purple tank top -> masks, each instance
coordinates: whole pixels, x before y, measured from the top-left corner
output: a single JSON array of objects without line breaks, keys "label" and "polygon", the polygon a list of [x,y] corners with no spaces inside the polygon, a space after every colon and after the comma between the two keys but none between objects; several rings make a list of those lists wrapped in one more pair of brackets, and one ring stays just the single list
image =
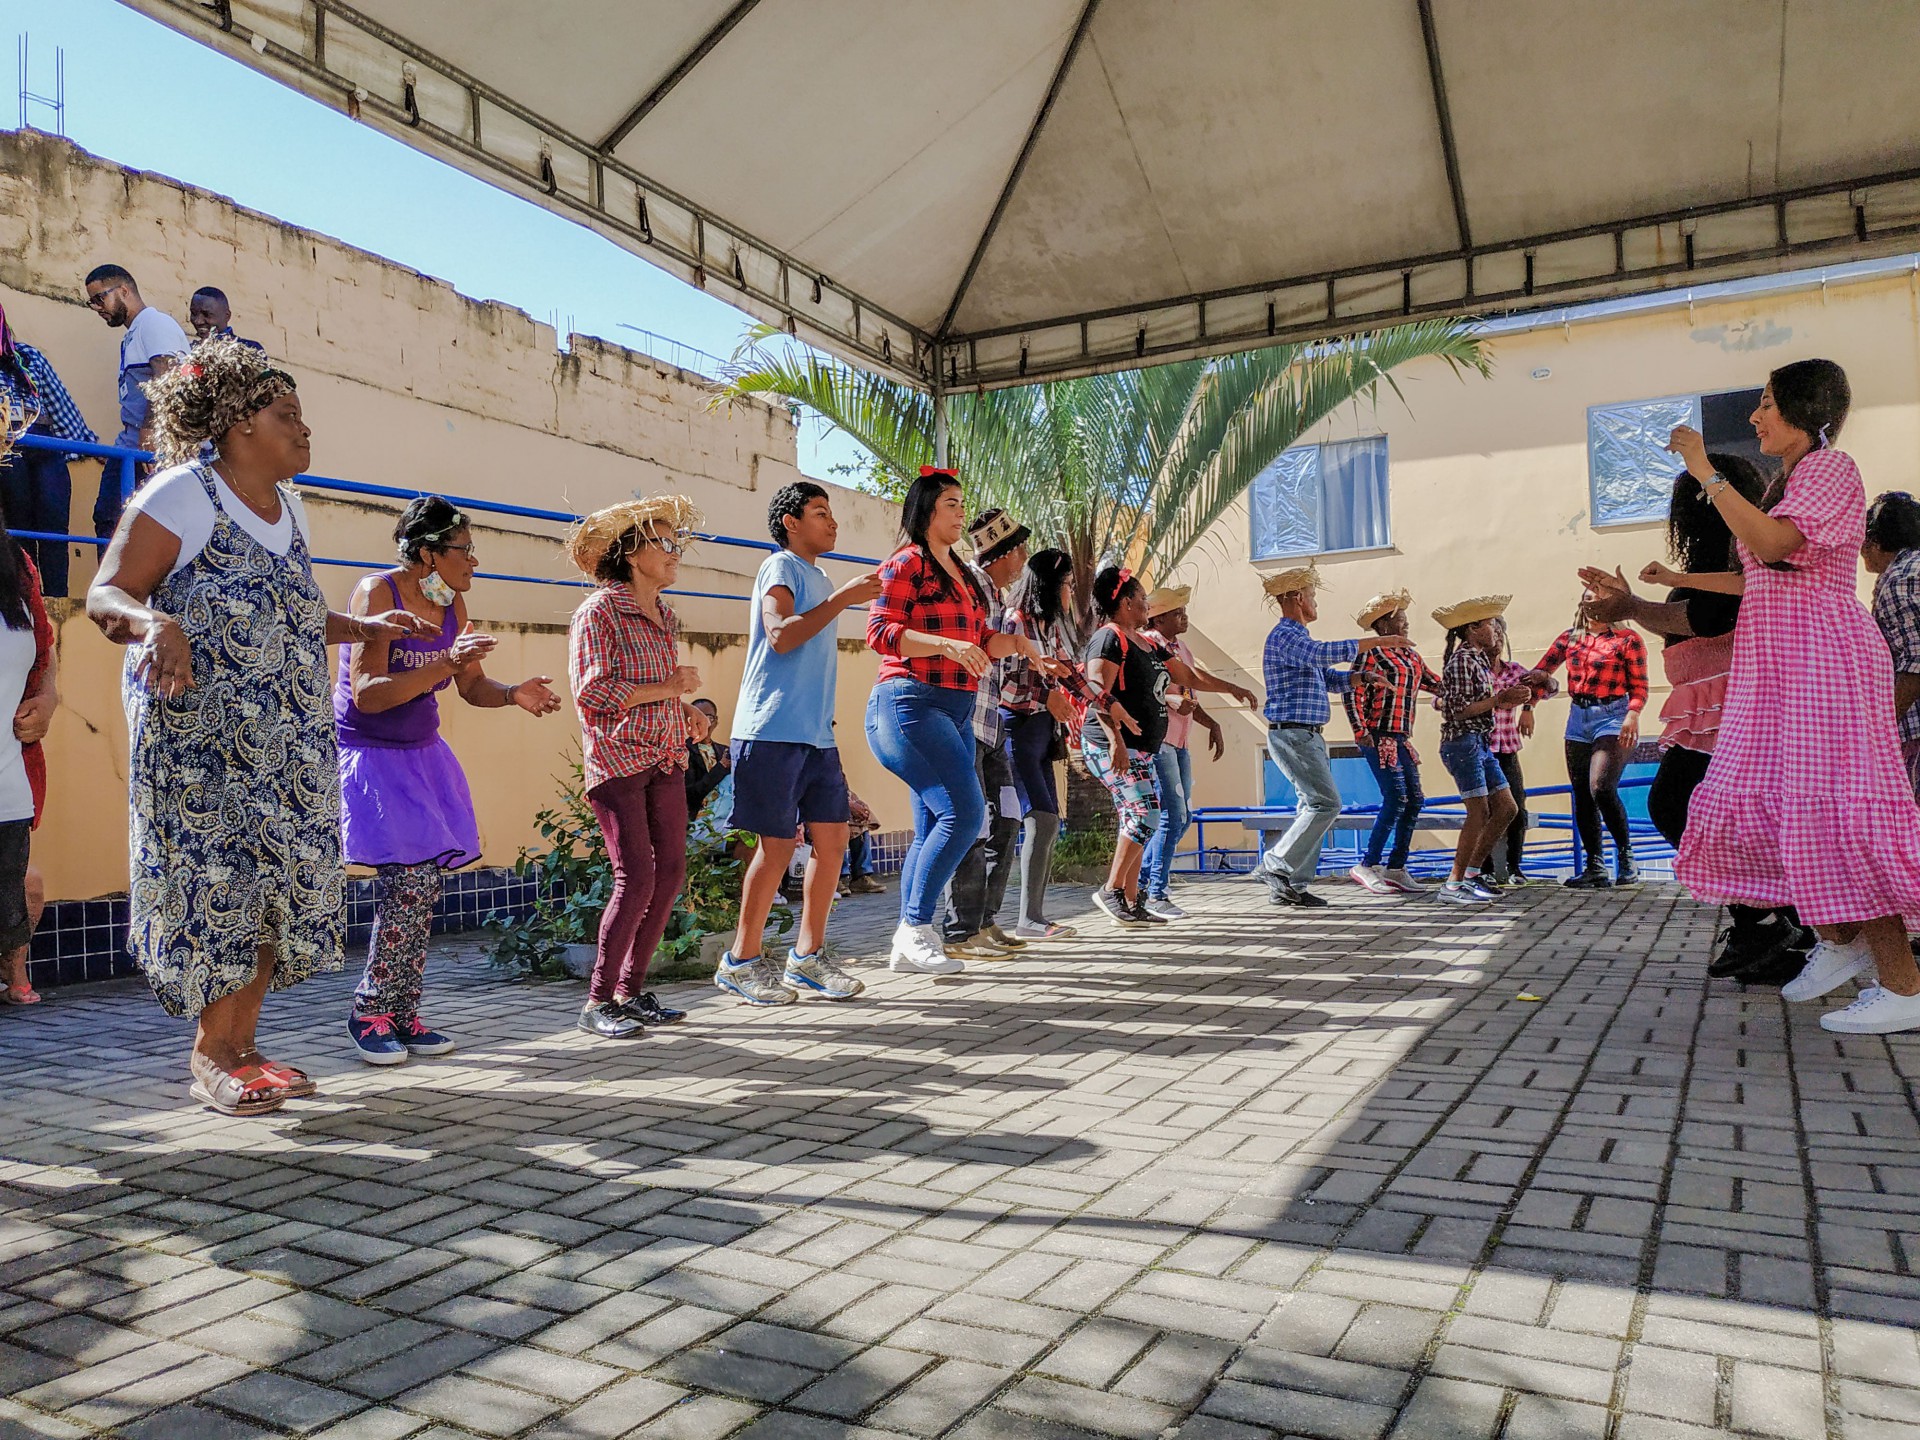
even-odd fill
[{"label": "purple tank top", "polygon": [[[427,692],[388,710],[376,713],[365,712],[352,702],[351,646],[343,645],[334,696],[337,742],[344,747],[407,749],[425,747],[438,737],[439,714],[435,693],[452,682],[444,679]],[[441,633],[433,639],[403,638],[389,642],[389,673],[398,675],[446,658],[455,637],[456,614],[454,606],[447,606]],[[392,595],[393,608],[404,608],[392,577],[383,577]]]}]

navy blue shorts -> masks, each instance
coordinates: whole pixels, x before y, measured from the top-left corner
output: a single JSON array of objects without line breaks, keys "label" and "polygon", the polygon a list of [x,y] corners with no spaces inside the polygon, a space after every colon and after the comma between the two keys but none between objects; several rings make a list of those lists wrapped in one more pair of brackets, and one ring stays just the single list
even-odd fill
[{"label": "navy blue shorts", "polygon": [[844,824],[850,820],[849,792],[837,748],[823,748],[792,742],[735,739],[731,743],[733,794],[732,828],[777,839],[794,838],[803,824]]}]

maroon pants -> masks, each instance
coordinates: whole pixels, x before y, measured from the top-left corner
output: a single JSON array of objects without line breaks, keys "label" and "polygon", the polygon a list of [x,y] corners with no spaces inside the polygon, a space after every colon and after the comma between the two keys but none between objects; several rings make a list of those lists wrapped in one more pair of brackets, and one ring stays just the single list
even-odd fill
[{"label": "maroon pants", "polygon": [[611,896],[602,917],[596,961],[589,988],[589,1003],[609,1001],[616,993],[633,998],[643,989],[648,966],[669,922],[674,901],[685,879],[688,819],[683,770],[661,766],[636,775],[604,781],[586,796],[605,838],[613,875]]}]

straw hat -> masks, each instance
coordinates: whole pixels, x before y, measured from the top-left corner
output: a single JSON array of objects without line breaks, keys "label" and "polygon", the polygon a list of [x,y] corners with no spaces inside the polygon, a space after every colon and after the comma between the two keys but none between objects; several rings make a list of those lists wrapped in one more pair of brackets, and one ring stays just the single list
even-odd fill
[{"label": "straw hat", "polygon": [[1411,593],[1404,588],[1377,594],[1367,601],[1355,615],[1355,623],[1363,629],[1371,628],[1376,621],[1396,612],[1408,609],[1412,602]]},{"label": "straw hat", "polygon": [[1156,587],[1147,598],[1147,611],[1149,619],[1186,606],[1191,599],[1192,585]]},{"label": "straw hat", "polygon": [[620,503],[589,514],[569,533],[567,551],[570,561],[589,578],[593,578],[603,557],[627,532],[637,527],[650,526],[684,536],[702,522],[701,514],[688,497],[681,495],[659,495]]},{"label": "straw hat", "polygon": [[1502,616],[1512,599],[1512,595],[1492,595],[1475,597],[1432,611],[1432,618],[1443,627],[1449,630]]},{"label": "straw hat", "polygon": [[1303,590],[1319,590],[1323,583],[1315,565],[1309,564],[1288,569],[1267,577],[1263,582],[1262,588],[1266,595],[1275,599]]}]

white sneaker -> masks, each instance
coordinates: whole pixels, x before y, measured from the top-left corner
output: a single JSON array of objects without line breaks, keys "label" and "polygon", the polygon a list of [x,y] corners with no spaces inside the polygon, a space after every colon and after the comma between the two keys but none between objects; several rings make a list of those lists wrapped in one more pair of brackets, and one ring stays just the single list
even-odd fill
[{"label": "white sneaker", "polygon": [[1174,921],[1189,918],[1188,913],[1170,899],[1164,897],[1145,897],[1144,904],[1147,912],[1163,920]]},{"label": "white sneaker", "polygon": [[1379,868],[1357,863],[1348,872],[1349,878],[1371,893],[1378,895],[1387,895],[1397,893],[1396,888]]},{"label": "white sneaker", "polygon": [[933,974],[953,974],[965,969],[964,961],[944,954],[938,927],[933,925],[914,926],[904,922],[896,929],[888,968],[897,972]]},{"label": "white sneaker", "polygon": [[1855,1034],[1884,1034],[1920,1029],[1920,995],[1904,996],[1877,985],[1863,991],[1853,1003],[1843,1009],[1821,1015],[1821,1027],[1831,1032]]},{"label": "white sneaker", "polygon": [[1790,1002],[1802,1002],[1824,996],[1854,978],[1874,971],[1875,967],[1870,948],[1858,940],[1845,945],[1822,940],[1814,946],[1800,972],[1780,989],[1782,998]]},{"label": "white sneaker", "polygon": [[1429,887],[1412,875],[1403,867],[1384,868],[1379,873],[1382,880],[1398,892],[1413,894],[1426,893]]},{"label": "white sneaker", "polygon": [[1015,926],[1012,933],[1017,938],[1028,943],[1050,941],[1071,938],[1075,933],[1073,927],[1053,922],[1036,924],[1023,920]]}]

